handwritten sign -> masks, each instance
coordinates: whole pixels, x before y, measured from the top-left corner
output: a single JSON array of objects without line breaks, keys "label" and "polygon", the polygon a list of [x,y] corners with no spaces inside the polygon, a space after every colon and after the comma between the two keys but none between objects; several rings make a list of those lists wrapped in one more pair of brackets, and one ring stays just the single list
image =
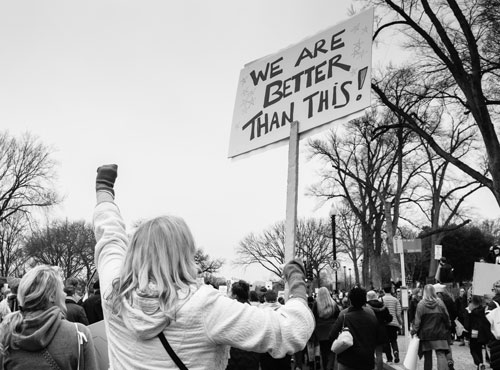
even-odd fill
[{"label": "handwritten sign", "polygon": [[360,115],[366,107],[370,106],[371,51],[373,20],[373,9],[369,9],[343,22],[280,52],[260,59],[247,65],[241,70],[235,104],[230,138],[229,157],[234,157],[287,139],[290,131],[290,123],[294,121],[300,122],[300,135],[313,129],[344,117],[354,118]]}]

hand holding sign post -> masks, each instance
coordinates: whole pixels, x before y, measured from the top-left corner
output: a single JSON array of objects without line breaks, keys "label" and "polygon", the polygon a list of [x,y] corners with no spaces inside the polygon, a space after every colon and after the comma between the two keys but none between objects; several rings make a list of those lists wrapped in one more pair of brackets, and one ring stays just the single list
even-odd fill
[{"label": "hand holding sign post", "polygon": [[257,60],[248,64],[241,70],[234,109],[229,148],[229,157],[231,158],[282,143],[289,138],[288,176],[285,233],[285,263],[294,258],[297,209],[298,165],[298,140],[318,129],[326,129],[328,123],[346,121],[359,117],[370,104],[371,49],[374,9],[368,9],[345,21],[299,43],[272,55]]}]

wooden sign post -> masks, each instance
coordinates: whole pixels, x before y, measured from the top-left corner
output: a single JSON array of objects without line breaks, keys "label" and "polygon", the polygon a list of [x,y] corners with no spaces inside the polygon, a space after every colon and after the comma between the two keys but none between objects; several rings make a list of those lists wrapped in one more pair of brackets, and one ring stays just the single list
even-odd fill
[{"label": "wooden sign post", "polygon": [[299,123],[295,121],[291,123],[290,132],[288,158],[288,170],[287,187],[286,210],[285,235],[285,248],[284,255],[286,263],[293,259],[296,255],[295,251],[297,222],[298,185],[299,147]]}]

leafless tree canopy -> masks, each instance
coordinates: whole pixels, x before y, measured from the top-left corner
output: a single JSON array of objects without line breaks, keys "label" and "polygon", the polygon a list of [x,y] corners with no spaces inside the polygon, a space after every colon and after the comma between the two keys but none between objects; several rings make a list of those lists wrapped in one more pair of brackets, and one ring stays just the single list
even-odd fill
[{"label": "leafless tree canopy", "polygon": [[83,221],[77,221],[71,222],[67,220],[63,221],[56,221],[42,229],[35,231],[28,239],[24,248],[26,256],[30,257],[34,264],[44,264],[58,266],[62,269],[65,279],[72,277],[80,277],[89,279],[95,267],[94,262],[94,248],[96,243],[92,227]]},{"label": "leafless tree canopy", "polygon": [[[238,258],[235,262],[236,265],[244,266],[257,263],[280,278],[282,277],[282,267],[285,262],[284,257],[285,230],[283,220],[263,231],[261,234],[249,234],[241,241],[237,249]],[[321,220],[311,219],[306,220],[299,220],[297,227],[296,254],[302,258],[306,259],[313,269],[315,277],[318,277],[320,273],[327,265],[331,263],[333,255],[330,224]]]},{"label": "leafless tree canopy", "polygon": [[195,262],[199,269],[199,273],[203,275],[217,273],[224,264],[224,259],[211,259],[209,255],[203,252],[202,248],[198,248],[195,255]]},{"label": "leafless tree canopy", "polygon": [[[388,69],[372,81],[372,87],[382,103],[391,109],[401,120],[398,125],[412,129],[428,143],[434,152],[481,184],[490,189],[500,205],[500,146],[494,123],[498,118],[498,111],[500,104],[500,36],[500,5],[498,0],[438,0],[434,1],[422,0],[374,0],[380,15],[374,36],[375,42],[389,36],[396,40],[402,37],[402,46],[413,52],[410,63],[406,66]],[[482,162],[476,163],[466,162],[436,141],[426,124],[426,117],[397,99],[392,83],[396,78],[406,82],[401,92],[414,103],[425,101],[434,103],[443,102],[457,115],[466,115],[478,130],[482,143],[483,153],[487,160],[487,173],[481,166]],[[389,33],[391,29],[397,30],[397,33]]]},{"label": "leafless tree canopy", "polygon": [[0,134],[0,222],[8,218],[16,212],[29,212],[32,207],[48,207],[60,202],[51,182],[55,176],[55,163],[51,158],[51,149],[42,143],[36,137],[26,134],[17,139],[5,132]]}]

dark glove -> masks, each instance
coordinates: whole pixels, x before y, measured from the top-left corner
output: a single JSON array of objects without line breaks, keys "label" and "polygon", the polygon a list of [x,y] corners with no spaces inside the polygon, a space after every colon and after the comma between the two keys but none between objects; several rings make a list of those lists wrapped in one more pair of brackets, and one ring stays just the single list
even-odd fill
[{"label": "dark glove", "polygon": [[284,278],[288,284],[289,288],[289,298],[301,298],[307,300],[306,286],[305,281],[305,270],[303,264],[298,260],[292,260],[286,264],[283,270]]},{"label": "dark glove", "polygon": [[103,190],[107,191],[114,195],[114,189],[113,189],[115,181],[117,177],[117,164],[109,164],[100,166],[97,170],[96,183],[96,191]]}]

